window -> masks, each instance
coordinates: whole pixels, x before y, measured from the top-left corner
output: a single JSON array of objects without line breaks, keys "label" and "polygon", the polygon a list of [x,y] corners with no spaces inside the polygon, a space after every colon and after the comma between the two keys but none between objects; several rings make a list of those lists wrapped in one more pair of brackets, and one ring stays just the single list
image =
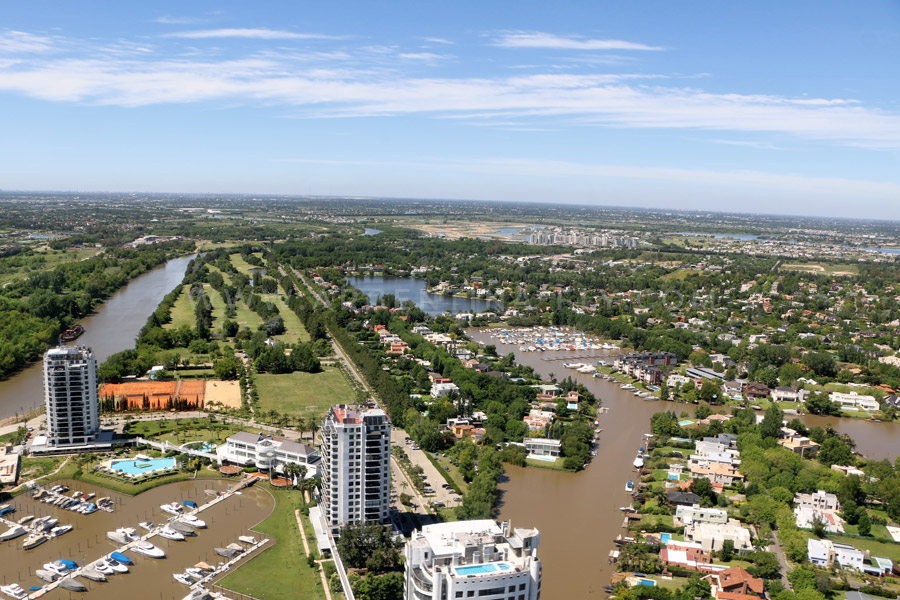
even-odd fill
[{"label": "window", "polygon": [[457,598],[461,598],[463,597],[463,593],[462,591],[458,591],[455,593],[455,597]]}]

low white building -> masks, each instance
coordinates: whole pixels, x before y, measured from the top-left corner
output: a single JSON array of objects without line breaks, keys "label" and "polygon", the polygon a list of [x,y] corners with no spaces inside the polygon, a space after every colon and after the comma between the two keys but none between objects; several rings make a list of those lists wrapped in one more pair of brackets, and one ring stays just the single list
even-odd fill
[{"label": "low white building", "polygon": [[843,528],[844,521],[834,511],[825,509],[819,509],[808,506],[799,506],[794,508],[795,521],[798,528],[811,529],[815,526],[816,522],[822,523],[826,531],[830,533],[844,533],[844,526]]},{"label": "low white building", "polygon": [[431,387],[430,393],[433,398],[440,398],[448,396],[452,393],[458,393],[459,389],[457,385],[453,383],[434,383]]},{"label": "low white building", "polygon": [[557,457],[561,456],[561,441],[556,439],[540,438],[528,438],[526,437],[524,441],[525,448],[527,455]]},{"label": "low white building", "polygon": [[699,543],[704,551],[711,552],[721,550],[724,541],[729,539],[733,542],[735,550],[742,553],[752,549],[751,535],[749,530],[741,525],[739,521],[732,519],[725,524],[715,523],[696,523],[685,527],[685,538],[689,541]]},{"label": "low white building", "polygon": [[796,507],[810,507],[820,509],[831,510],[836,511],[840,509],[840,504],[835,494],[827,493],[823,490],[819,490],[812,494],[797,493],[793,501]]},{"label": "low white building", "polygon": [[428,525],[413,533],[405,548],[404,600],[454,600],[458,598],[476,598],[486,600],[536,600],[540,597],[541,563],[537,555],[541,534],[535,529],[512,529],[509,522],[499,523],[492,520],[471,520]]},{"label": "low white building", "polygon": [[676,509],[675,520],[685,525],[691,525],[695,523],[711,523],[726,524],[728,520],[727,510],[715,508],[703,508],[698,504],[691,506],[678,505]]},{"label": "low white building", "polygon": [[852,409],[856,408],[867,411],[876,411],[880,410],[880,406],[877,400],[872,395],[860,395],[856,392],[843,393],[837,392],[832,392],[828,398],[833,402],[838,402],[842,408],[847,408]]},{"label": "low white building", "polygon": [[303,443],[259,433],[239,432],[227,438],[225,444],[217,448],[216,452],[220,463],[225,461],[243,466],[255,466],[261,470],[283,472],[283,465],[290,463],[294,463],[307,469],[305,478],[311,478],[319,475],[320,461],[319,451]]},{"label": "low white building", "polygon": [[844,544],[838,544],[826,539],[809,538],[807,545],[809,561],[815,565],[830,568],[836,563],[842,568],[853,569],[862,572],[865,554],[852,546]]}]

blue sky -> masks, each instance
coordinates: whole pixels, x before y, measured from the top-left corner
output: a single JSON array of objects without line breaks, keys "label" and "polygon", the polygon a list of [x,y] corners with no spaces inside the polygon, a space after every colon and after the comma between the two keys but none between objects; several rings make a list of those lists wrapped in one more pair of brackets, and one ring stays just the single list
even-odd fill
[{"label": "blue sky", "polygon": [[897,1],[837,2],[421,2],[298,3],[198,2],[33,2],[5,3],[0,12],[0,185],[1,189],[193,192],[459,198],[681,208],[900,219],[900,5]]}]

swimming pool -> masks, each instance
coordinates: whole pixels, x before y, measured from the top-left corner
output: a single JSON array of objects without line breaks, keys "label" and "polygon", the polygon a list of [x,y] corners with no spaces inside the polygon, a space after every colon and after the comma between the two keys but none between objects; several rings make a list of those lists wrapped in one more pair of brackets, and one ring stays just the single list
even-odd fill
[{"label": "swimming pool", "polygon": [[671,539],[671,534],[669,533],[662,533],[660,537],[661,539],[661,543],[664,544],[668,543]]},{"label": "swimming pool", "polygon": [[489,574],[508,571],[513,567],[506,563],[487,563],[483,564],[457,567],[455,569],[458,575],[463,576],[467,576]]},{"label": "swimming pool", "polygon": [[650,586],[652,587],[656,586],[656,581],[648,579],[638,579],[638,585]]},{"label": "swimming pool", "polygon": [[198,450],[204,452],[209,452],[211,453],[216,451],[217,447],[216,445],[208,442],[199,441],[197,442],[192,442],[184,444],[184,447]]},{"label": "swimming pool", "polygon": [[111,470],[120,471],[132,475],[142,475],[149,472],[169,468],[176,468],[176,463],[175,458],[163,458],[159,459],[137,460],[125,460],[113,461],[110,466]]}]

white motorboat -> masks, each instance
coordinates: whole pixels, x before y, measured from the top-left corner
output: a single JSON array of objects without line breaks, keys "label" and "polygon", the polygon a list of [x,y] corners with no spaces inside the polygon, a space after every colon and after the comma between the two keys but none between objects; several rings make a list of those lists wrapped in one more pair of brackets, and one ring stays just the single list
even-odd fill
[{"label": "white motorboat", "polygon": [[130,540],[126,534],[118,530],[107,532],[107,536],[110,540],[119,544],[127,544]]},{"label": "white motorboat", "polygon": [[183,515],[182,521],[191,526],[197,528],[206,528],[206,522],[193,515]]},{"label": "white motorboat", "polygon": [[59,561],[43,564],[43,568],[48,571],[52,572],[59,576],[63,576],[67,574],[69,570],[67,566]]},{"label": "white motorboat", "polygon": [[24,541],[22,546],[24,550],[28,550],[33,548],[45,542],[49,539],[45,534],[41,533],[33,533],[27,537]]},{"label": "white motorboat", "polygon": [[165,512],[172,515],[178,516],[182,514],[183,510],[181,506],[174,502],[172,503],[160,505],[160,509]]},{"label": "white motorboat", "polygon": [[174,573],[173,576],[175,580],[182,584],[190,586],[193,584],[192,580],[182,573]]},{"label": "white motorboat", "polygon": [[250,536],[239,536],[238,539],[241,542],[252,545],[256,545],[258,543],[256,539],[254,537]]},{"label": "white motorboat", "polygon": [[21,525],[33,519],[35,515],[27,515],[18,520],[17,523]]},{"label": "white motorboat", "polygon": [[54,581],[58,578],[57,574],[43,569],[39,569],[34,572],[41,580],[50,583]]},{"label": "white motorboat", "polygon": [[15,583],[8,585],[4,586],[0,586],[0,592],[1,592],[17,600],[28,598],[28,594],[22,587]]},{"label": "white motorboat", "polygon": [[152,522],[148,521],[143,521],[145,522],[139,522],[138,525],[142,528],[148,531],[152,530],[154,528],[154,524]]},{"label": "white motorboat", "polygon": [[105,561],[107,565],[116,573],[128,573],[129,571],[128,566],[116,560],[108,557]]},{"label": "white motorboat", "polygon": [[62,535],[72,530],[73,526],[70,524],[54,527],[50,530],[49,535],[52,537],[57,537]]},{"label": "white motorboat", "polygon": [[161,529],[157,532],[162,538],[179,541],[182,541],[186,538],[183,534],[167,526],[166,526]]},{"label": "white motorboat", "polygon": [[0,535],[0,542],[3,542],[11,540],[25,534],[29,531],[20,525],[16,525],[5,532]]},{"label": "white motorboat", "polygon": [[106,560],[100,560],[93,564],[93,568],[97,570],[100,574],[110,575],[114,574],[114,570],[108,563]]},{"label": "white motorboat", "polygon": [[185,574],[190,576],[198,580],[202,579],[206,574],[201,568],[194,567],[190,567],[185,570]]},{"label": "white motorboat", "polygon": [[633,463],[634,467],[639,469],[640,467],[641,469],[644,465],[644,461],[641,455],[639,453],[634,460]]},{"label": "white motorboat", "polygon": [[148,557],[155,558],[165,558],[165,552],[151,543],[146,541],[137,541],[131,548],[133,551]]}]

